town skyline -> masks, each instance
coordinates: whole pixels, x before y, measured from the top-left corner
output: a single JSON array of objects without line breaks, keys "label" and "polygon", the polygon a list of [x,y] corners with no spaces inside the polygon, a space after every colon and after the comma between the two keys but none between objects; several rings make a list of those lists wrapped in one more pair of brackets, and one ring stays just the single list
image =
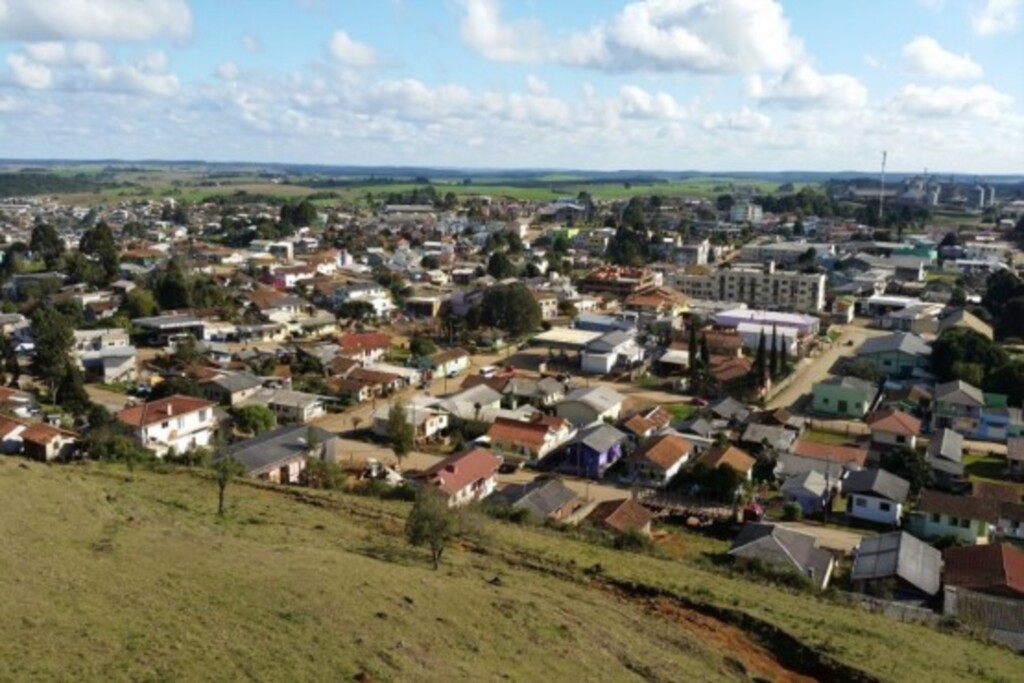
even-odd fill
[{"label": "town skyline", "polygon": [[816,2],[661,0],[544,4],[488,0],[430,3],[267,2],[162,0],[146,3],[61,1],[49,12],[32,3],[8,0],[0,8],[0,124],[5,156],[20,159],[109,159],[485,169],[690,170],[718,173],[795,170],[876,172],[884,149],[894,173],[1011,174],[1019,172],[1024,150],[1024,84],[1018,76],[1021,0],[953,3],[929,0],[871,4],[846,17]]}]

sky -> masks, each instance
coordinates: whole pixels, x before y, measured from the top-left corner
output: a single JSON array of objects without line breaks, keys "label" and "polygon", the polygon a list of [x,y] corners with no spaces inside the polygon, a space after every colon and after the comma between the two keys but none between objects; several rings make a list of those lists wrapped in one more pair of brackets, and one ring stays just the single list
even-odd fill
[{"label": "sky", "polygon": [[491,168],[701,170],[705,171],[846,170],[876,171],[886,150],[889,170],[905,172],[1024,173],[1024,0],[428,0],[0,0],[0,158],[112,158]]}]

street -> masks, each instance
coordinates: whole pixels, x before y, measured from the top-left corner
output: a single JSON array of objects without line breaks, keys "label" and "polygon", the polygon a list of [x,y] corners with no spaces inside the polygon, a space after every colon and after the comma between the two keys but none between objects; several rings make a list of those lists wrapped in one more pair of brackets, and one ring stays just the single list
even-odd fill
[{"label": "street", "polygon": [[[798,375],[789,385],[768,401],[767,407],[772,408],[786,407],[791,409],[796,406],[803,396],[811,393],[814,384],[828,377],[832,368],[840,358],[853,356],[867,339],[886,335],[886,331],[866,328],[855,324],[843,326],[840,336],[833,344],[817,357],[803,360],[796,371]],[[853,345],[848,345],[848,341],[853,341]]]}]

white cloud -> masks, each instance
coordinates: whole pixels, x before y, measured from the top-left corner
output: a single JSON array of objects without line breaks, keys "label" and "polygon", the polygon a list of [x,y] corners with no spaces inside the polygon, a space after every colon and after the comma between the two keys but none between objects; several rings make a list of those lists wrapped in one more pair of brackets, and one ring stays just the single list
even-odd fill
[{"label": "white cloud", "polygon": [[622,102],[622,111],[625,116],[633,118],[651,118],[661,120],[685,119],[691,113],[673,97],[666,92],[650,93],[643,89],[632,85],[628,85],[621,88],[620,95]]},{"label": "white cloud", "polygon": [[546,95],[550,92],[547,83],[542,79],[534,75],[528,75],[525,81],[527,88],[532,94],[539,95]]},{"label": "white cloud", "polygon": [[461,27],[462,37],[488,60],[511,62],[552,62],[616,72],[645,71],[673,71],[703,73],[751,73],[763,70],[781,70],[799,61],[804,53],[801,42],[792,35],[781,5],[774,0],[634,0],[608,21],[597,25],[590,30],[557,37],[545,36],[543,25],[533,20],[502,21],[498,0],[461,0],[465,11]]},{"label": "white cloud", "polygon": [[953,118],[968,116],[991,119],[1000,117],[1008,112],[1013,102],[1012,97],[987,85],[978,85],[967,88],[949,86],[933,87],[913,85],[906,85],[893,100],[892,105],[896,111],[920,117]]},{"label": "white cloud", "polygon": [[191,35],[192,21],[191,12],[186,0],[0,0],[0,40],[21,41],[65,41],[72,40],[115,41],[144,41],[160,37],[167,37],[180,40]]},{"label": "white cloud", "polygon": [[237,65],[229,61],[221,64],[217,67],[216,73],[218,77],[224,80],[235,80],[239,75],[239,69]]},{"label": "white cloud", "polygon": [[855,78],[846,74],[822,74],[808,64],[802,64],[787,70],[780,78],[767,81],[758,76],[753,76],[748,83],[748,94],[755,99],[791,108],[859,108],[865,106],[867,99],[867,89]]},{"label": "white cloud", "polygon": [[22,86],[33,89],[45,89],[51,87],[53,80],[53,74],[50,68],[21,54],[9,54],[6,60],[16,83]]},{"label": "white cloud", "polygon": [[925,36],[918,36],[904,46],[903,52],[908,68],[917,73],[948,79],[967,79],[980,78],[983,74],[982,68],[965,53],[960,55],[945,49],[933,38]]},{"label": "white cloud", "polygon": [[701,120],[701,125],[710,130],[752,131],[767,130],[771,124],[771,118],[761,113],[744,107],[735,112],[725,113],[713,113],[706,116]]},{"label": "white cloud", "polygon": [[375,64],[376,58],[374,50],[369,45],[354,40],[343,30],[336,30],[332,36],[328,46],[331,54],[336,60],[350,67],[369,67]]},{"label": "white cloud", "polygon": [[984,4],[971,14],[971,24],[974,32],[981,36],[989,36],[1001,33],[1012,33],[1018,28],[1020,20],[1020,12],[1024,4],[1024,0],[984,0]]},{"label": "white cloud", "polygon": [[245,34],[241,36],[240,41],[245,50],[251,53],[258,53],[264,51],[264,46],[261,40],[256,36],[249,34]]}]

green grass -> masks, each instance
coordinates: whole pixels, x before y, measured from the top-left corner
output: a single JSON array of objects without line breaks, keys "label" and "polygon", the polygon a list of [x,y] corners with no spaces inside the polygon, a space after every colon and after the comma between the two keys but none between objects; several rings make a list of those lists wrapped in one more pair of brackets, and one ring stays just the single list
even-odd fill
[{"label": "green grass", "polygon": [[1017,680],[1020,660],[1004,649],[837,605],[806,593],[784,590],[712,567],[704,553],[718,553],[725,544],[673,529],[679,552],[666,559],[610,550],[551,530],[489,522],[477,550],[451,549],[438,572],[430,570],[425,552],[407,547],[400,535],[408,504],[328,494],[310,495],[315,506],[274,491],[237,485],[228,488],[228,519],[216,520],[214,483],[195,474],[139,472],[130,483],[119,465],[47,466],[1,458],[0,573],[0,622],[8,626],[0,643],[0,680],[350,680],[364,670],[376,680],[656,680],[745,680],[774,677],[743,665],[749,634],[737,628],[659,616],[647,599],[628,600],[588,580],[583,569],[597,565],[608,580],[641,582],[698,603],[740,612],[777,626],[817,650],[887,680]]},{"label": "green grass", "polygon": [[972,478],[999,481],[1006,481],[1007,462],[1004,457],[997,455],[971,453],[964,456],[963,461],[965,473]]},{"label": "green grass", "polygon": [[808,441],[819,443],[837,445],[846,445],[856,440],[849,435],[817,430],[809,430],[804,433],[802,438]]},{"label": "green grass", "polygon": [[662,406],[666,411],[670,413],[675,420],[684,420],[688,419],[697,412],[698,408],[692,404],[684,403],[680,403],[676,404]]}]

